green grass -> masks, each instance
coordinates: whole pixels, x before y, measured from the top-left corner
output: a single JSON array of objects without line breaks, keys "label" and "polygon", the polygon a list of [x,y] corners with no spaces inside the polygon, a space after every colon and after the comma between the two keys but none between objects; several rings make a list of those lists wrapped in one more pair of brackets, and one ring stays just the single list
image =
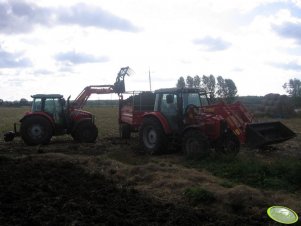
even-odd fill
[{"label": "green grass", "polygon": [[30,111],[30,107],[0,107],[0,133],[6,132],[10,130],[13,130],[13,125],[15,122],[19,122],[20,118],[21,119],[25,112]]},{"label": "green grass", "polygon": [[95,123],[98,128],[99,132],[99,136],[100,138],[109,137],[114,137],[119,136],[118,112],[118,107],[88,107],[90,108],[85,108],[85,110],[90,112],[95,115],[96,119]]},{"label": "green grass", "polygon": [[301,164],[300,160],[287,157],[287,158],[278,159],[268,162],[262,160],[253,156],[241,155],[240,156],[231,160],[220,158],[209,158],[197,161],[187,160],[185,164],[186,166],[195,167],[201,169],[205,169],[213,173],[214,175],[228,180],[227,185],[230,185],[234,183],[243,183],[255,187],[265,189],[295,191],[301,187]]}]

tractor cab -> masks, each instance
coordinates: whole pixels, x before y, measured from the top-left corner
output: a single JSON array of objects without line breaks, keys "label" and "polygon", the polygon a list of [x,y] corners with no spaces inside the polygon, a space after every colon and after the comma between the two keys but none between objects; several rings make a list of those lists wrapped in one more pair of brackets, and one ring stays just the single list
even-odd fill
[{"label": "tractor cab", "polygon": [[58,94],[37,94],[32,96],[33,99],[31,111],[32,113],[43,112],[50,116],[58,127],[62,126],[63,127],[66,121],[64,112],[65,110],[65,102],[66,102],[62,95]]},{"label": "tractor cab", "polygon": [[185,88],[181,89],[177,88],[172,88],[168,89],[161,89],[156,91],[155,111],[161,112],[167,120],[170,127],[173,131],[179,130],[183,125],[185,123],[185,119],[190,111],[194,111],[195,113],[199,112],[199,108],[205,106],[209,105],[209,101],[207,96],[205,92],[200,92],[200,89],[189,88]]}]

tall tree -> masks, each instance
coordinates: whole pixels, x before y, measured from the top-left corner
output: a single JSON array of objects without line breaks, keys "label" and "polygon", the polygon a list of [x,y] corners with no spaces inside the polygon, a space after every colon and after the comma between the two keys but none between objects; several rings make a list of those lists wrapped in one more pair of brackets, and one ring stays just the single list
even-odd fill
[{"label": "tall tree", "polygon": [[283,85],[283,87],[286,91],[287,93],[293,97],[300,97],[301,95],[301,81],[299,79],[293,78],[295,79],[290,79],[288,82]]},{"label": "tall tree", "polygon": [[221,98],[225,98],[226,92],[226,86],[225,81],[222,76],[218,76],[217,79],[217,88],[216,92],[217,96]]},{"label": "tall tree", "polygon": [[185,86],[186,86],[184,77],[181,76],[178,80],[177,83],[176,87],[179,88],[185,88]]},{"label": "tall tree", "polygon": [[223,99],[228,103],[232,103],[235,99],[237,92],[237,88],[233,80],[229,79],[225,79],[221,76],[218,76],[217,79],[217,90],[216,92],[219,97]]},{"label": "tall tree", "polygon": [[200,88],[201,82],[201,80],[199,76],[197,75],[195,75],[193,79],[193,87],[196,88]]},{"label": "tall tree", "polygon": [[234,82],[232,81],[234,80],[229,79],[225,79],[226,89],[227,90],[226,99],[227,103],[232,103],[234,101],[237,94],[237,88]]},{"label": "tall tree", "polygon": [[214,99],[215,97],[215,88],[216,84],[215,77],[212,75],[209,76],[203,75],[202,80],[202,87],[208,94],[209,92],[209,95],[210,99]]},{"label": "tall tree", "polygon": [[186,79],[186,84],[188,88],[193,88],[194,84],[194,80],[193,77],[189,76],[187,76]]}]

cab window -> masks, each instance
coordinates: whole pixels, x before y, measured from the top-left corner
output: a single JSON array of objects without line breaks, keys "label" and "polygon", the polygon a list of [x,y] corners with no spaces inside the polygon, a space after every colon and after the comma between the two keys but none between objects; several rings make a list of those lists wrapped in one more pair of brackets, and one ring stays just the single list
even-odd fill
[{"label": "cab window", "polygon": [[60,103],[58,98],[48,98],[50,99],[46,99],[45,102],[44,111],[49,113],[52,114],[57,113],[55,112],[60,112],[62,109],[62,107]]},{"label": "cab window", "polygon": [[170,114],[172,115],[177,114],[177,95],[175,94],[163,94],[160,107],[161,108],[161,112],[166,114]]},{"label": "cab window", "polygon": [[189,105],[194,105],[198,107],[200,107],[201,106],[201,102],[200,98],[199,93],[183,93],[183,109],[187,109],[185,108]]},{"label": "cab window", "polygon": [[32,112],[37,112],[42,110],[42,99],[40,98],[35,98],[33,103],[32,106]]}]

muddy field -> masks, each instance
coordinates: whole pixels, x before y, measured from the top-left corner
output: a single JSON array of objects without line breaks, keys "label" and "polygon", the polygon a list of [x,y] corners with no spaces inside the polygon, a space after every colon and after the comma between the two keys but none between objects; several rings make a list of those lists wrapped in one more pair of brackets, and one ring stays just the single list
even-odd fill
[{"label": "muddy field", "polygon": [[[95,113],[100,132],[100,136],[95,144],[77,144],[68,136],[53,138],[48,146],[26,147],[20,139],[16,139],[11,143],[6,143],[0,139],[0,225],[191,225],[280,225],[267,218],[266,209],[274,205],[285,205],[295,210],[301,216],[301,119],[283,120],[285,124],[297,133],[297,137],[285,143],[277,145],[264,150],[249,150],[243,147],[236,159],[222,159],[214,153],[205,160],[189,160],[179,152],[156,156],[149,156],[141,153],[135,136],[129,141],[122,141],[118,138],[117,109],[111,108],[94,108],[89,110]],[[0,128],[2,132],[10,129],[10,124],[18,119],[26,109],[12,109],[0,109]]]}]

